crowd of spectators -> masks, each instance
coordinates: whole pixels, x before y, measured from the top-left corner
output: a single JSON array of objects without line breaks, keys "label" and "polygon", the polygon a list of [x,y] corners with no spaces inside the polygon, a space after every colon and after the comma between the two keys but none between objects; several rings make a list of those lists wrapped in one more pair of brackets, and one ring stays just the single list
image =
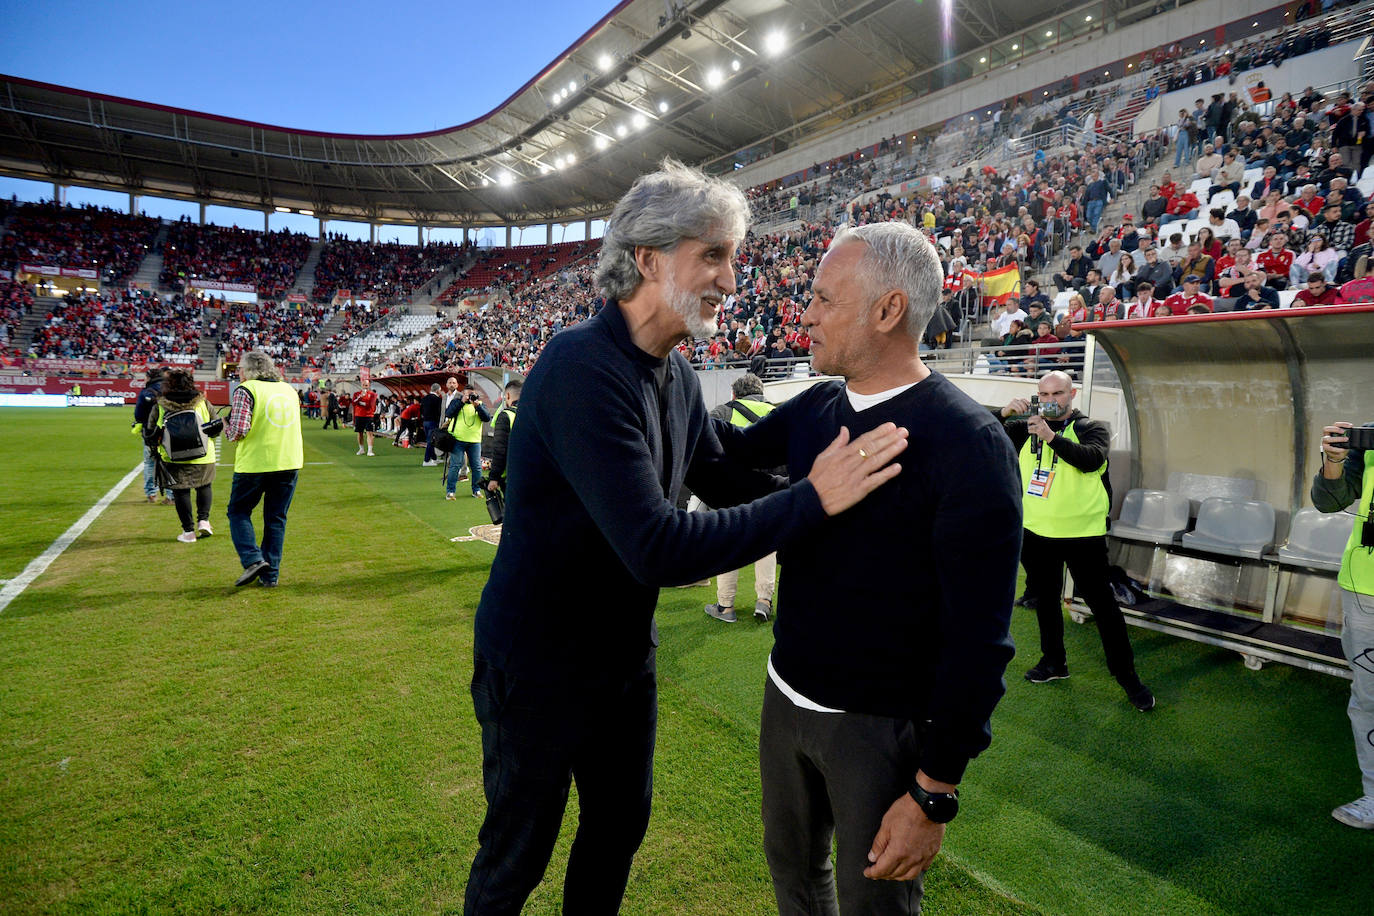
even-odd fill
[{"label": "crowd of spectators", "polygon": [[370,243],[336,236],[329,239],[322,248],[315,270],[315,283],[311,298],[317,302],[328,302],[338,289],[372,293],[377,300],[390,303],[402,300],[450,266],[462,251],[462,246],[449,243],[431,243],[422,247],[397,243]]},{"label": "crowd of spectators", "polygon": [[254,285],[262,298],[279,299],[290,288],[309,253],[312,241],[308,235],[282,231],[265,233],[233,227],[201,226],[184,217],[170,226],[162,251],[164,260],[160,280],[162,287],[182,292],[196,279]]},{"label": "crowd of spectators", "polygon": [[197,356],[201,329],[200,307],[186,301],[179,295],[164,297],[138,290],[96,294],[69,295],[52,307],[35,333],[29,349],[38,358],[95,359],[122,361],[134,364],[168,360],[178,356],[177,362],[187,364],[187,358]]},{"label": "crowd of spectators", "polygon": [[134,216],[99,207],[67,207],[48,202],[12,205],[8,231],[0,241],[0,265],[10,269],[26,262],[42,266],[96,270],[104,283],[121,284],[135,272],[155,239],[159,224],[157,218]]},{"label": "crowd of spectators", "polygon": [[14,280],[0,280],[0,352],[9,351],[24,317],[32,310],[34,299],[32,292],[26,285]]},{"label": "crowd of spectators", "polygon": [[236,363],[240,355],[257,348],[270,354],[279,365],[292,366],[301,364],[308,343],[333,312],[327,307],[318,305],[284,306],[269,301],[261,304],[230,304],[221,310],[220,318],[212,319],[204,332],[216,341],[218,354]]}]

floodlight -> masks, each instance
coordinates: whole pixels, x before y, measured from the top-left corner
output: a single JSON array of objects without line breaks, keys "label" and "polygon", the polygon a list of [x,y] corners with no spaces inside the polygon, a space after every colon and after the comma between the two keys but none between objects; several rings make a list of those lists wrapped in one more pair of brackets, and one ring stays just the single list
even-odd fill
[{"label": "floodlight", "polygon": [[1011,47],[1011,50],[1016,51],[1014,50],[1019,50],[1019,44],[1014,43]]},{"label": "floodlight", "polygon": [[570,153],[566,158],[566,164],[571,165],[575,164],[577,160],[575,156]]},{"label": "floodlight", "polygon": [[277,206],[274,208],[275,212],[282,213],[287,213],[291,212],[289,207]]},{"label": "floodlight", "polygon": [[597,63],[599,68],[603,71],[608,71],[613,65],[613,61],[611,57],[605,53],[599,56]]},{"label": "floodlight", "polygon": [[647,124],[647,118],[641,113],[636,113],[633,117],[632,121],[633,125],[636,129],[643,129]]},{"label": "floodlight", "polygon": [[621,124],[617,126],[615,130],[617,137],[623,138],[627,134],[628,130],[625,124]]},{"label": "floodlight", "polygon": [[714,68],[707,73],[707,83],[712,89],[720,86],[724,78],[720,70]]},{"label": "floodlight", "polygon": [[565,164],[565,159],[560,156],[555,161],[555,167],[559,169],[564,168]]},{"label": "floodlight", "polygon": [[658,104],[658,112],[665,114],[669,111],[669,104],[665,101],[661,100]]},{"label": "floodlight", "polygon": [[577,85],[575,80],[569,83],[566,91],[570,94],[576,91]]},{"label": "floodlight", "polygon": [[781,30],[775,30],[767,35],[765,39],[765,49],[771,55],[777,55],[783,50],[786,44],[786,40],[785,36]]},{"label": "floodlight", "polygon": [[979,60],[980,65],[981,64],[986,64],[987,62],[987,58],[982,56]]},{"label": "floodlight", "polygon": [[609,145],[610,141],[604,136],[596,136],[595,145],[598,150],[605,150]]},{"label": "floodlight", "polygon": [[498,178],[499,184],[504,187],[510,186],[514,182],[515,177],[512,173],[507,171],[502,173]]},{"label": "floodlight", "polygon": [[298,210],[299,214],[311,217],[314,215],[313,210],[307,209]]},{"label": "floodlight", "polygon": [[741,62],[737,59],[733,59],[731,65],[732,71],[738,72],[741,66]]},{"label": "floodlight", "polygon": [[1048,38],[1052,38],[1053,36],[1053,31],[1048,29],[1045,33],[1045,37]]},{"label": "floodlight", "polygon": [[1091,15],[1087,15],[1086,17],[1085,15],[1085,22],[1090,22],[1094,19]]}]

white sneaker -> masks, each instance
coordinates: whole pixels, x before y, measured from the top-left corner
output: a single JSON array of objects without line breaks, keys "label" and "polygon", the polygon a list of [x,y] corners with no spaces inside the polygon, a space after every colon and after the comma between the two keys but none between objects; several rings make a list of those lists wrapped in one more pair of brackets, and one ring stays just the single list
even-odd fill
[{"label": "white sneaker", "polygon": [[193,532],[183,532],[177,536],[177,541],[184,543],[194,543],[198,540],[196,532],[192,531]]},{"label": "white sneaker", "polygon": [[1332,810],[1332,817],[1346,825],[1360,829],[1374,829],[1374,795],[1367,795]]},{"label": "white sneaker", "polygon": [[375,457],[374,451],[370,449],[365,453],[369,457]]},{"label": "white sneaker", "polygon": [[197,537],[201,538],[213,536],[213,530],[209,520],[201,520],[198,524]]},{"label": "white sneaker", "polygon": [[356,453],[359,457],[360,456],[364,455],[365,451],[365,449],[364,448],[360,446],[357,451]]}]

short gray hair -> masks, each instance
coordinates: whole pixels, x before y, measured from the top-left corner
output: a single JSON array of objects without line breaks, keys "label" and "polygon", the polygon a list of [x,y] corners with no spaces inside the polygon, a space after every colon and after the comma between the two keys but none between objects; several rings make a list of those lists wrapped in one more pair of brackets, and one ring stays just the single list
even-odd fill
[{"label": "short gray hair", "polygon": [[735,379],[732,384],[732,393],[737,398],[753,395],[762,396],[764,392],[763,384],[758,375],[747,372],[741,376]]},{"label": "short gray hair", "polygon": [[943,284],[943,270],[934,247],[919,230],[904,222],[888,221],[856,227],[844,227],[834,237],[831,248],[852,240],[863,242],[867,247],[858,266],[859,276],[868,305],[888,291],[896,289],[904,292],[908,299],[906,331],[913,340],[919,340],[940,302],[940,290]]},{"label": "short gray hair", "polygon": [[635,249],[641,246],[671,252],[683,239],[720,240],[743,240],[750,218],[748,201],[740,190],[722,179],[711,177],[672,159],[664,159],[659,171],[641,176],[617,204],[606,225],[595,273],[595,287],[609,297],[621,300],[631,297],[643,280],[635,261]]},{"label": "short gray hair", "polygon": [[440,384],[436,382],[430,386],[430,391],[433,393],[438,393],[442,391],[442,388]]},{"label": "short gray hair", "polygon": [[246,380],[280,381],[280,375],[272,357],[262,350],[252,350],[243,355],[239,363],[238,369],[240,378]]}]

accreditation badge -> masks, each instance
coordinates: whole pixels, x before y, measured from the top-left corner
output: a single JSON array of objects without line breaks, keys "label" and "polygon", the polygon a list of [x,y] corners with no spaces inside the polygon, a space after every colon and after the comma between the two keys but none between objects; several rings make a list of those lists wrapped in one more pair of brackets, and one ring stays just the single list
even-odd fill
[{"label": "accreditation badge", "polygon": [[1054,470],[1037,468],[1032,471],[1027,490],[1027,495],[1043,499],[1049,496],[1055,474]]}]

